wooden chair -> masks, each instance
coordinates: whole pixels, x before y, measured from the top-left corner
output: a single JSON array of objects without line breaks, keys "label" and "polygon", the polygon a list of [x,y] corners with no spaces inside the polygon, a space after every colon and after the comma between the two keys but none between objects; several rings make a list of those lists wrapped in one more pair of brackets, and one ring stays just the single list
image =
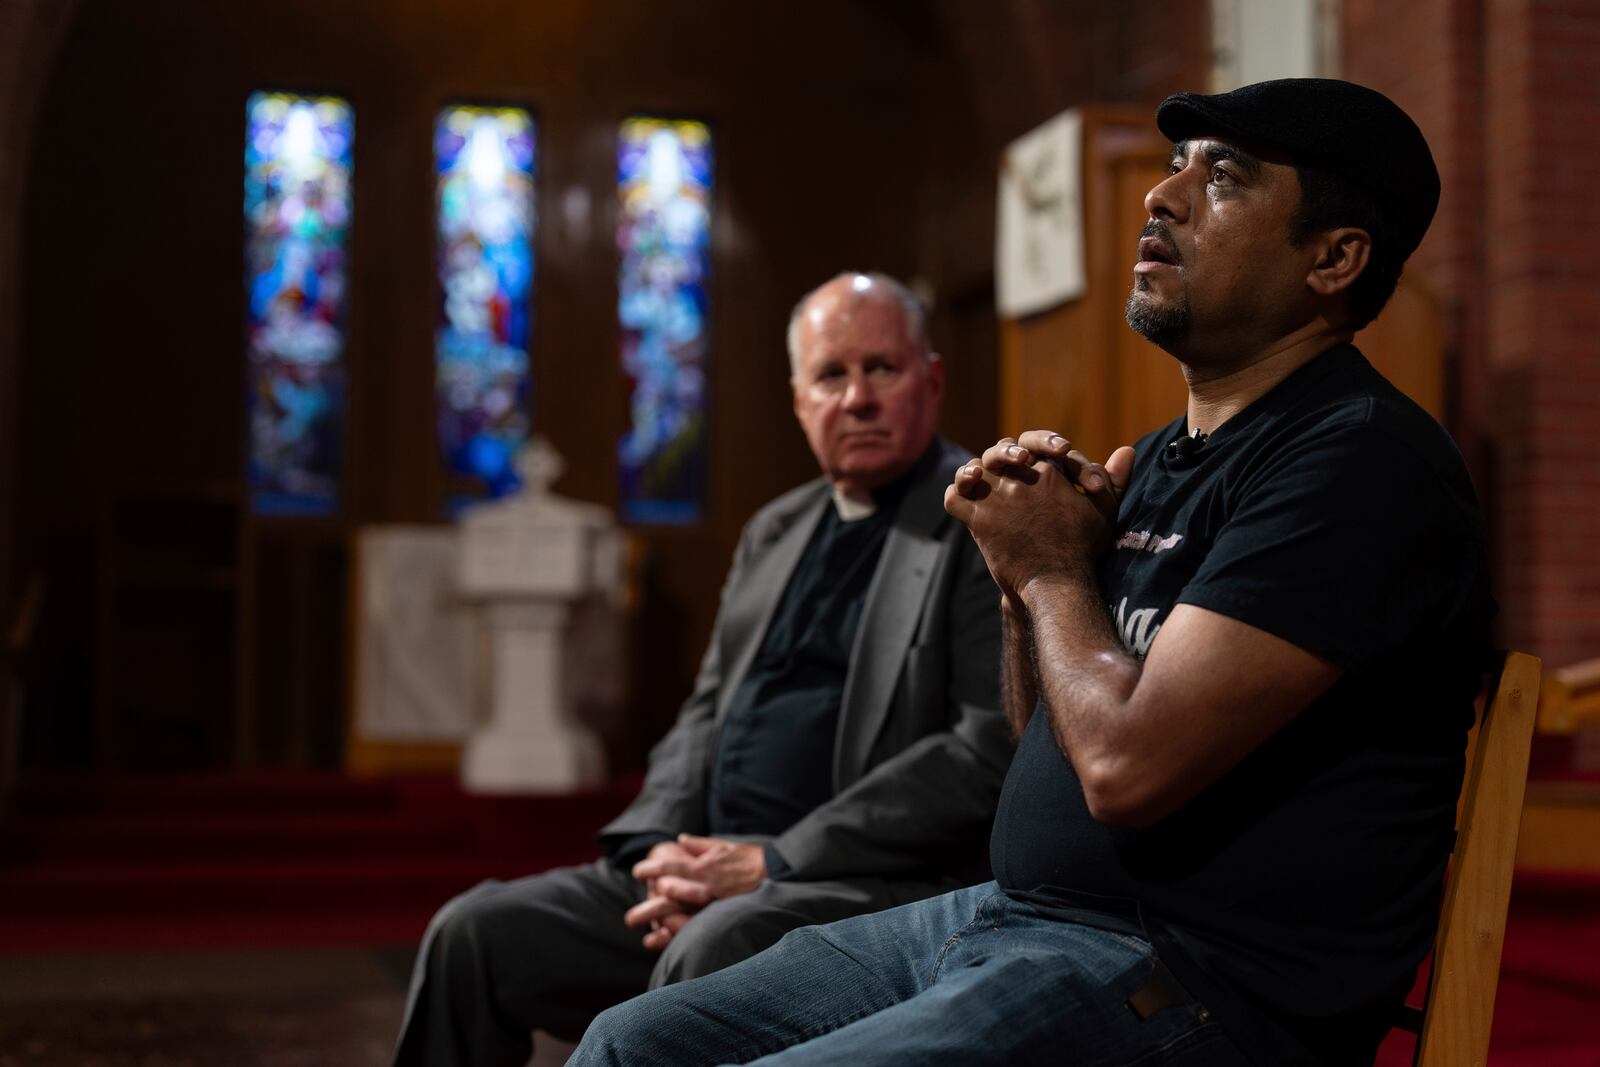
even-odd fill
[{"label": "wooden chair", "polygon": [[1431,976],[1423,1009],[1408,1006],[1397,1025],[1419,1035],[1413,1067],[1482,1067],[1486,1062],[1512,876],[1523,805],[1530,746],[1539,702],[1541,667],[1539,658],[1513,651],[1501,654],[1477,732],[1459,806],[1457,836],[1435,944]]}]

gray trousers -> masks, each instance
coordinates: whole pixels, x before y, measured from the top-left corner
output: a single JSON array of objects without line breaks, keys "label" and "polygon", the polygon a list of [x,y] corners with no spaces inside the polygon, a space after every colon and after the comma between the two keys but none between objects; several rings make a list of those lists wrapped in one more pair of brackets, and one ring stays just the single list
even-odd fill
[{"label": "gray trousers", "polygon": [[767,882],[752,893],[713,902],[694,917],[661,953],[642,947],[643,932],[623,926],[623,912],[643,899],[644,885],[604,860],[586,866],[565,868],[509,882],[488,881],[448,902],[431,920],[416,962],[395,1061],[397,1067],[524,1067],[532,1053],[532,1030],[539,1029],[575,1042],[598,1012],[655,987],[715,972],[775,944],[788,930],[897,906],[957,887],[955,881],[892,881],[871,878],[823,882]]}]

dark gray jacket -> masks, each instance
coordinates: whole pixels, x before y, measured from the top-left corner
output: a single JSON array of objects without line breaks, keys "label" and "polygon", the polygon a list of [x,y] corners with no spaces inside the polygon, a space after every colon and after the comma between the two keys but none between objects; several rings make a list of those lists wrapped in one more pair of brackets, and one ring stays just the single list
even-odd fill
[{"label": "dark gray jacket", "polygon": [[[944,512],[941,500],[956,467],[971,456],[942,439],[938,461],[908,492],[897,513],[867,595],[845,685],[834,755],[834,797],[769,842],[789,865],[789,881],[862,877],[982,879],[992,815],[1013,748],[998,700],[999,594],[968,531]],[[719,613],[692,692],[672,729],[652,751],[643,791],[628,809],[601,832],[607,844],[643,833],[706,832],[709,765],[723,718],[824,508],[832,505],[828,482],[820,477],[767,504],[745,526],[722,592]]]}]

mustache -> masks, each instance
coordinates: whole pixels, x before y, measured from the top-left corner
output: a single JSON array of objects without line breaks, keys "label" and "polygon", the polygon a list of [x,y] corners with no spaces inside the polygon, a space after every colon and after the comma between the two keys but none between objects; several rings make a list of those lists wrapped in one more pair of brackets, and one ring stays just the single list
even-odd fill
[{"label": "mustache", "polygon": [[1182,259],[1170,230],[1164,222],[1156,219],[1149,219],[1141,231],[1140,239],[1155,237],[1159,240],[1163,250],[1171,259],[1175,265],[1182,265]]}]

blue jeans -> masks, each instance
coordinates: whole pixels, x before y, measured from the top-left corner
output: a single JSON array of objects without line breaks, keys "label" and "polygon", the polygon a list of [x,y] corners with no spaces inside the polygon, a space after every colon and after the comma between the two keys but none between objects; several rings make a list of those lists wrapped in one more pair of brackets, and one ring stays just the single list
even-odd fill
[{"label": "blue jeans", "polygon": [[968,1064],[1181,1065],[1185,1067],[1240,1067],[1248,1062],[1199,1003],[1180,1003],[1141,1018],[1126,1002],[1148,980],[1158,960],[1143,939],[1053,919],[1009,898],[993,882],[878,913],[793,931],[767,951],[715,974],[645,994],[602,1013],[590,1027],[568,1067],[758,1063],[766,1067],[831,1064],[853,1067]]}]

